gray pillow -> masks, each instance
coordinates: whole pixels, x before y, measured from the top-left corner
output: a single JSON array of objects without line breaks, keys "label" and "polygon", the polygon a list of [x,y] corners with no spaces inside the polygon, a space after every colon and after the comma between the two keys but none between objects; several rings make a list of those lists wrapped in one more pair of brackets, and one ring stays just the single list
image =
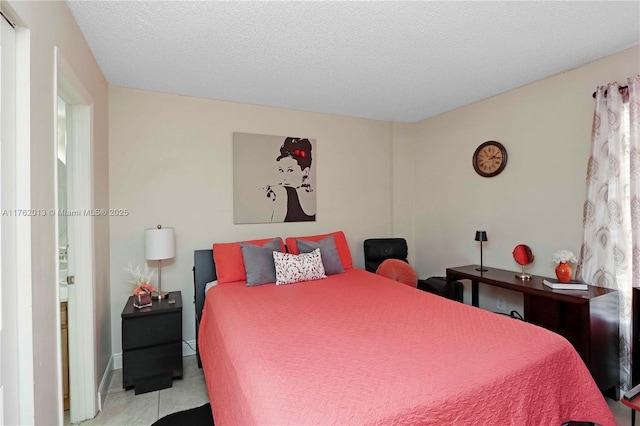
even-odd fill
[{"label": "gray pillow", "polygon": [[255,286],[263,284],[276,282],[276,277],[273,253],[275,251],[282,252],[280,238],[276,238],[261,246],[240,242],[246,273],[246,286]]},{"label": "gray pillow", "polygon": [[322,260],[326,275],[345,273],[334,239],[335,236],[331,235],[326,238],[316,242],[312,241],[306,241],[298,239],[296,240],[298,249],[300,253],[308,253],[318,248],[320,249]]}]

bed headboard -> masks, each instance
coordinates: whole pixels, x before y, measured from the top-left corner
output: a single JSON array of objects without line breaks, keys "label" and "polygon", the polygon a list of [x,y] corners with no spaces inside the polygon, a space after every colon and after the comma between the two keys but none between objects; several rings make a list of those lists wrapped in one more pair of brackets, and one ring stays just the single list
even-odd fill
[{"label": "bed headboard", "polygon": [[216,271],[213,257],[213,253],[211,249],[206,250],[194,250],[194,265],[193,269],[194,281],[194,292],[196,335],[196,352],[199,366],[201,367],[201,364],[198,347],[198,337],[199,325],[204,305],[205,293],[206,284],[217,279]]}]

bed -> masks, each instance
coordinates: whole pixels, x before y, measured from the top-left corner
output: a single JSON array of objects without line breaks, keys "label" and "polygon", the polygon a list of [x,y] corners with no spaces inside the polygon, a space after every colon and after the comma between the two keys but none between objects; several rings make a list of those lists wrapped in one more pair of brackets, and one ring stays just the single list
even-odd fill
[{"label": "bed", "polygon": [[205,294],[205,286],[217,278],[212,250],[196,250],[194,271],[198,354],[201,359],[216,425],[293,425],[332,424],[341,425],[372,424],[380,425],[413,424],[431,425],[466,424],[560,425],[572,421],[587,421],[606,426],[616,424],[605,400],[576,351],[563,337],[536,326],[427,293],[354,267],[322,279],[285,285],[268,284],[248,287],[243,280],[214,285]]}]

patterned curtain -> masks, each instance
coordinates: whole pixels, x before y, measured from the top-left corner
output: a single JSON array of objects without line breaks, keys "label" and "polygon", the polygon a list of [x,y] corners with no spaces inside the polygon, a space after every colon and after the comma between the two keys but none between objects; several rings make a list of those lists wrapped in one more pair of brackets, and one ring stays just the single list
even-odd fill
[{"label": "patterned curtain", "polygon": [[631,315],[631,295],[633,286],[640,286],[640,76],[628,78],[628,88],[621,90],[617,82],[596,89],[596,103],[593,121],[591,149],[587,172],[587,194],[584,206],[583,226],[584,230],[579,269],[583,280],[594,285],[617,289],[620,297],[620,326],[619,330],[621,385],[623,392],[631,388],[630,365]]}]

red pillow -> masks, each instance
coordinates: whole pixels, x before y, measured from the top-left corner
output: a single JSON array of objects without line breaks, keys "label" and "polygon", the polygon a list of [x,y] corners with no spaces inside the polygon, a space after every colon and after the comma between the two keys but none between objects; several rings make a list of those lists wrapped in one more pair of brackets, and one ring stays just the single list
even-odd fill
[{"label": "red pillow", "polygon": [[[231,243],[213,243],[213,256],[216,268],[216,272],[218,284],[222,284],[237,281],[246,281],[246,272],[240,242],[233,242]],[[276,238],[280,240],[281,247],[283,252],[285,251],[284,243],[280,237],[275,237],[266,239],[243,241],[243,242],[255,245],[262,246]]]},{"label": "red pillow", "polygon": [[415,287],[417,286],[417,275],[414,269],[407,263],[401,260],[392,258],[384,261],[380,264],[376,271],[377,274],[402,283]]},{"label": "red pillow", "polygon": [[345,236],[342,231],[338,231],[332,233],[319,235],[298,237],[290,237],[286,238],[286,243],[288,252],[294,254],[300,254],[297,244],[296,239],[308,241],[319,241],[333,234],[337,250],[341,260],[342,265],[345,270],[352,267],[353,265],[349,247]]}]

